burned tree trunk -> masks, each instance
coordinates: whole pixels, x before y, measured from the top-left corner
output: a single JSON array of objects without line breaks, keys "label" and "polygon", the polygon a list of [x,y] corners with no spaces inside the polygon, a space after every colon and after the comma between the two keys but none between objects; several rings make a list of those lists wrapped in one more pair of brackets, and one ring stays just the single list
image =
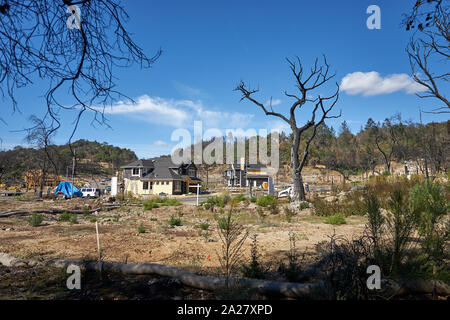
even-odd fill
[{"label": "burned tree trunk", "polygon": [[[254,99],[252,95],[258,92],[258,90],[248,88],[242,80],[235,90],[242,93],[241,101],[245,99],[255,104],[261,108],[267,116],[275,116],[283,120],[289,125],[293,132],[293,144],[291,147],[291,158],[293,191],[292,202],[296,202],[305,200],[305,193],[303,185],[302,170],[306,163],[310,144],[314,138],[316,133],[317,127],[324,123],[325,119],[340,117],[340,114],[336,116],[330,116],[329,113],[338,101],[339,93],[339,86],[336,82],[337,89],[331,96],[325,97],[318,95],[316,99],[310,98],[314,89],[319,88],[335,76],[335,74],[329,76],[329,66],[324,55],[324,65],[318,66],[318,59],[316,59],[314,66],[305,77],[303,67],[299,58],[297,56],[297,63],[287,59],[290,69],[296,80],[296,86],[301,94],[299,96],[285,92],[285,96],[295,99],[290,108],[289,115],[286,116],[280,113],[274,112],[271,103],[269,104],[270,111],[261,103]],[[303,126],[298,126],[295,112],[308,102],[315,103],[311,117]],[[310,129],[312,130],[312,135],[307,139],[301,160],[299,152],[302,133]],[[320,117],[316,118],[318,112],[322,113]],[[329,101],[329,106],[324,105]]]}]

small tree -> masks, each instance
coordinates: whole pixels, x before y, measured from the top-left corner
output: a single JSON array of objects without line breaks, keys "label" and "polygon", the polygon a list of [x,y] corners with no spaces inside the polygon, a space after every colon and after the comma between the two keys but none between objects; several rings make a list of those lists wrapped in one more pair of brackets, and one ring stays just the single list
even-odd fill
[{"label": "small tree", "polygon": [[245,241],[248,236],[248,232],[244,232],[244,227],[233,219],[233,213],[231,208],[228,213],[221,217],[217,220],[219,236],[222,243],[221,253],[218,253],[219,260],[224,271],[226,279],[226,286],[229,287],[229,280],[232,274],[242,259],[243,254],[241,250]]}]

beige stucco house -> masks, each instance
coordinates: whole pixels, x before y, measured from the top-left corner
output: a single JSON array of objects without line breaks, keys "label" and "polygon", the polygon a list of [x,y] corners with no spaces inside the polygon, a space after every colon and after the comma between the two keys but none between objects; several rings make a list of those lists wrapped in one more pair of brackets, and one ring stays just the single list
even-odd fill
[{"label": "beige stucco house", "polygon": [[185,194],[191,192],[197,192],[197,185],[201,185],[202,180],[197,177],[197,167],[191,163],[177,165],[172,162],[170,157],[160,157],[147,160],[138,160],[121,167],[123,170],[123,189],[125,193],[131,192],[134,195],[144,196],[147,195],[158,195],[162,193],[169,195]]}]

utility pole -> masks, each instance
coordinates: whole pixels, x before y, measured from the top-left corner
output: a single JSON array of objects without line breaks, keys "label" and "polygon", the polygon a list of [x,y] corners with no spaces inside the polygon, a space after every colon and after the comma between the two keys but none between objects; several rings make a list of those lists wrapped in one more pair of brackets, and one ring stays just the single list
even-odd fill
[{"label": "utility pole", "polygon": [[73,194],[74,180],[75,163],[76,151],[75,149],[74,151],[73,159],[72,168],[72,181],[71,194],[71,198],[73,198]]}]

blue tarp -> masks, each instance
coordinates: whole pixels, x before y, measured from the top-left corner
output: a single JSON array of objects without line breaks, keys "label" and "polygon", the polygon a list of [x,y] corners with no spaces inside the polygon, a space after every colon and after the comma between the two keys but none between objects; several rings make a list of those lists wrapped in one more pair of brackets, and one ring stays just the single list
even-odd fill
[{"label": "blue tarp", "polygon": [[66,195],[67,197],[71,197],[73,191],[73,195],[78,196],[82,196],[82,192],[77,188],[74,186],[73,186],[71,182],[60,182],[55,192],[55,194],[62,193]]}]

